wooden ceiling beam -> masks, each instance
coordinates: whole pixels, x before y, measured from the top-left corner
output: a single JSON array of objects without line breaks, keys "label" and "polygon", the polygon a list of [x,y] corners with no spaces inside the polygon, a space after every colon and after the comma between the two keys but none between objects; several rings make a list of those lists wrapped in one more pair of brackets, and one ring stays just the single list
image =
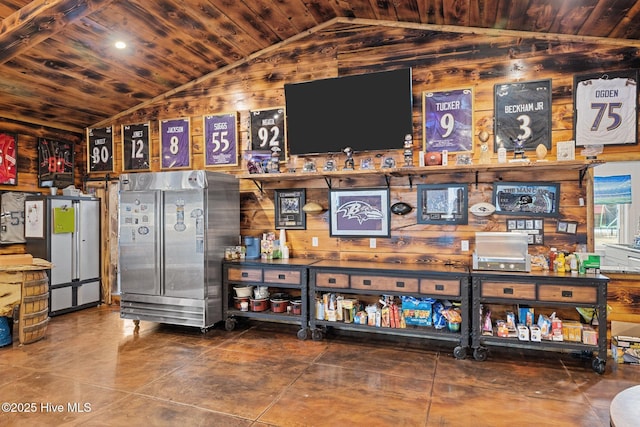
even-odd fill
[{"label": "wooden ceiling beam", "polygon": [[9,112],[4,111],[0,113],[0,119],[4,119],[25,124],[32,125],[36,125],[48,128],[66,131],[77,134],[81,136],[85,133],[85,129],[69,125],[68,124],[36,119],[31,116],[26,116],[18,114],[13,114]]},{"label": "wooden ceiling beam", "polygon": [[4,64],[34,46],[46,40],[53,35],[62,31],[68,25],[94,12],[111,4],[115,0],[35,0],[18,10],[3,20],[0,26],[0,63]]}]

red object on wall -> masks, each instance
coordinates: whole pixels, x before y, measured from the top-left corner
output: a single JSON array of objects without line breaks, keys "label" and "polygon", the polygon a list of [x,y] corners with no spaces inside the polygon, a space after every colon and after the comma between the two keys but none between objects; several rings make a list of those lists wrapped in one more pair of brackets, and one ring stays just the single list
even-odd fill
[{"label": "red object on wall", "polygon": [[442,163],[442,154],[439,152],[428,152],[426,153],[425,154],[425,165],[431,166],[436,165],[441,165]]}]

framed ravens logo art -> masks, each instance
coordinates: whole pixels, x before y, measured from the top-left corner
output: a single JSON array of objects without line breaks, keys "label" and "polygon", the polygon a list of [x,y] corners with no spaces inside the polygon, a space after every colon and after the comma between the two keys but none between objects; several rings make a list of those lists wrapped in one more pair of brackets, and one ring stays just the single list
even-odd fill
[{"label": "framed ravens logo art", "polygon": [[339,189],[330,190],[330,236],[369,237],[390,237],[390,224],[389,189],[372,188],[368,189],[349,190]]}]

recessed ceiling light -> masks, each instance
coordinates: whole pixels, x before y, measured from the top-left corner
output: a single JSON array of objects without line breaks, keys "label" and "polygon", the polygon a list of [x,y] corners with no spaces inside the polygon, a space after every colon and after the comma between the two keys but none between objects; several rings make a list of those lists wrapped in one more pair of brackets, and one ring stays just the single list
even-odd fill
[{"label": "recessed ceiling light", "polygon": [[115,46],[118,49],[122,49],[126,48],[127,45],[126,44],[124,41],[116,41]]}]

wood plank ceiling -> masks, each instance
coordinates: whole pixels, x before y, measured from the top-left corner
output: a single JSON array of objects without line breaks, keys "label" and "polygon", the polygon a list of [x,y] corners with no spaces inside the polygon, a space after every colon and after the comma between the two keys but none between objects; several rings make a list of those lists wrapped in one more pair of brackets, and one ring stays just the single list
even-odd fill
[{"label": "wood plank ceiling", "polygon": [[[640,37],[640,0],[246,0],[4,0],[0,5],[0,118],[81,133],[84,129],[155,98],[313,28],[335,20],[356,19],[406,23],[414,25],[469,27],[484,31],[520,31],[588,37],[599,37],[635,45]],[[127,42],[127,49],[116,50],[113,43],[120,39]]]}]

